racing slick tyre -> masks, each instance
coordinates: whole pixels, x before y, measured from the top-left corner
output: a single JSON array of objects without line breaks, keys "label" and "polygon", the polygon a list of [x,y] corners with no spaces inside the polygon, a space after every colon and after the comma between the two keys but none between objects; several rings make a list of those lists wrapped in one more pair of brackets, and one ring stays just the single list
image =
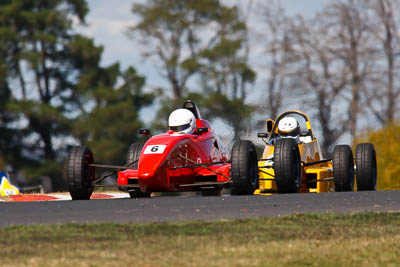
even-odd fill
[{"label": "racing slick tyre", "polygon": [[[130,145],[130,146],[127,153],[127,159],[126,161],[129,168],[136,169],[138,168],[138,162],[141,152],[143,148],[144,144],[138,143],[134,143]],[[128,189],[128,192],[131,198],[135,198],[150,197],[151,193],[152,192],[143,192],[138,188],[134,188],[136,189]]]},{"label": "racing slick tyre", "polygon": [[274,167],[275,177],[277,188],[279,193],[297,193],[301,185],[302,171],[301,163],[301,159],[298,146],[295,140],[291,138],[282,138],[277,140],[274,146]]},{"label": "racing slick tyre", "polygon": [[71,148],[67,159],[66,172],[66,177],[70,194],[73,200],[87,200],[91,197],[93,190],[93,186],[92,182],[94,181],[95,173],[95,168],[87,165],[94,163],[93,155],[89,148],[85,146],[76,146]]},{"label": "racing slick tyre", "polygon": [[[128,167],[133,169],[137,169],[138,167],[138,160],[139,158],[144,145],[140,143],[134,143],[130,145],[128,149],[126,161],[129,165]],[[133,162],[135,163],[132,163]]]},{"label": "racing slick tyre", "polygon": [[254,145],[251,141],[245,140],[241,140],[235,142],[232,148],[231,157],[231,181],[232,179],[231,194],[234,195],[243,195],[252,194],[258,187],[258,160],[256,150]]},{"label": "racing slick tyre", "polygon": [[336,192],[349,191],[353,191],[354,185],[354,163],[352,151],[349,145],[337,145],[334,150],[333,155],[333,170],[335,190]]},{"label": "racing slick tyre", "polygon": [[357,190],[360,191],[376,191],[377,175],[377,171],[376,154],[375,149],[373,144],[369,143],[359,143],[356,148],[356,154],[355,158],[356,164],[356,171],[355,169],[356,174]]}]

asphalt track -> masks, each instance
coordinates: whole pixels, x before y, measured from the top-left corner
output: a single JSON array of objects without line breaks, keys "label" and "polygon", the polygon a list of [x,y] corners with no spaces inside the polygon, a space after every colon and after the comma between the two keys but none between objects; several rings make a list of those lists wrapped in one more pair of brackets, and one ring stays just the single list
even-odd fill
[{"label": "asphalt track", "polygon": [[0,227],[25,224],[45,224],[83,222],[151,222],[197,220],[214,220],[242,218],[269,217],[300,213],[354,213],[364,211],[400,211],[400,191],[378,191],[376,192],[350,192],[311,194],[287,194],[264,196],[255,195],[251,196],[194,197],[156,197],[141,199],[105,199],[82,201],[58,201],[36,202],[0,202]]}]

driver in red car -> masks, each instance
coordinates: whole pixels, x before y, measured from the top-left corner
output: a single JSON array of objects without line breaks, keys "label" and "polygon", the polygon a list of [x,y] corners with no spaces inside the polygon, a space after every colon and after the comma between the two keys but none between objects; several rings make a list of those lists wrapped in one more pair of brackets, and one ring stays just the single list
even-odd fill
[{"label": "driver in red car", "polygon": [[193,113],[187,109],[183,108],[175,110],[170,114],[168,121],[168,124],[169,130],[179,133],[184,134],[193,134],[194,131],[196,127],[196,119]]}]

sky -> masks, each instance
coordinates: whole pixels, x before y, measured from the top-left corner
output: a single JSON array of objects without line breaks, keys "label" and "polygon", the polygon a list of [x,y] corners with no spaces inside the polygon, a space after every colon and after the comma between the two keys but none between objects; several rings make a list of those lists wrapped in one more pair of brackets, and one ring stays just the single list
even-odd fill
[{"label": "sky", "polygon": [[[146,75],[150,75],[153,71],[150,65],[145,62],[141,57],[140,52],[135,47],[132,41],[126,36],[126,29],[130,26],[135,24],[135,19],[131,12],[131,8],[134,0],[88,0],[89,7],[90,11],[87,17],[86,21],[88,25],[83,27],[79,27],[79,31],[90,37],[94,38],[96,44],[104,46],[104,52],[102,60],[103,64],[107,65],[116,61],[120,62],[122,67],[125,68],[130,65],[136,66],[140,65],[139,71]],[[330,2],[329,0],[280,0],[288,15],[301,14],[306,17],[310,17],[320,10]]]},{"label": "sky", "polygon": [[[118,60],[123,70],[130,66],[134,66],[139,74],[146,77],[146,85],[148,89],[166,86],[168,85],[156,70],[148,59],[144,59],[141,55],[142,47],[137,47],[132,40],[127,37],[126,31],[128,27],[135,24],[135,18],[130,11],[134,0],[87,0],[88,2],[90,11],[86,19],[87,26],[77,26],[79,32],[94,39],[96,45],[100,45],[104,47],[101,64],[104,66],[114,63]],[[289,16],[300,14],[306,17],[311,17],[324,8],[332,0],[279,0]],[[150,122],[154,117],[154,107],[153,110],[146,110],[141,114],[149,114],[153,113],[153,117],[151,116],[141,117],[146,122]],[[219,128],[225,133],[230,130],[220,123],[216,123]],[[258,85],[263,82],[260,74],[255,84],[255,89],[257,89]],[[238,1],[234,0],[224,0],[222,1],[228,3],[234,3]],[[265,0],[254,0],[256,4],[257,1],[265,2]],[[298,107],[289,107],[293,109]],[[243,2],[248,0],[240,0]]]}]

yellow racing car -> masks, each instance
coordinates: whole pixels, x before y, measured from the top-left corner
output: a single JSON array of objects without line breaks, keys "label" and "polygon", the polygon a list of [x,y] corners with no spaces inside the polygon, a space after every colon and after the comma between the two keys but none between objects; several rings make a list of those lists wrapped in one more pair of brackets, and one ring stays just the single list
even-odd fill
[{"label": "yellow racing car", "polygon": [[323,158],[318,140],[313,133],[308,116],[301,111],[291,110],[279,115],[274,122],[270,119],[266,121],[266,133],[258,133],[258,137],[262,139],[266,144],[262,157],[258,160],[259,188],[255,193],[256,194],[310,192],[353,191],[355,179],[358,191],[376,190],[377,174],[376,154],[373,144],[367,143],[361,143],[357,145],[355,159],[349,145],[337,145],[334,149],[332,158]]}]

